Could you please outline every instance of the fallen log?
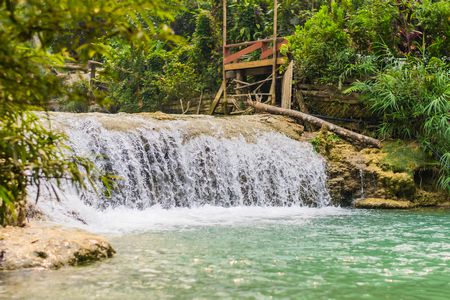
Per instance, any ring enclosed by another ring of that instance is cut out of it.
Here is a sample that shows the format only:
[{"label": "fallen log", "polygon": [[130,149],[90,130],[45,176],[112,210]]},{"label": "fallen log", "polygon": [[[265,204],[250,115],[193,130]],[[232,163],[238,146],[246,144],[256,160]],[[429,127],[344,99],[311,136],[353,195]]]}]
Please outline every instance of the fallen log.
[{"label": "fallen log", "polygon": [[274,106],[261,103],[249,100],[248,104],[260,111],[268,112],[274,114],[283,115],[291,117],[300,119],[318,127],[322,127],[325,126],[329,131],[333,132],[338,135],[347,140],[356,141],[363,144],[373,146],[377,148],[381,148],[381,142],[378,140],[352,131],[323,120],[319,118],[312,116],[302,112],[289,109],[285,109]]}]

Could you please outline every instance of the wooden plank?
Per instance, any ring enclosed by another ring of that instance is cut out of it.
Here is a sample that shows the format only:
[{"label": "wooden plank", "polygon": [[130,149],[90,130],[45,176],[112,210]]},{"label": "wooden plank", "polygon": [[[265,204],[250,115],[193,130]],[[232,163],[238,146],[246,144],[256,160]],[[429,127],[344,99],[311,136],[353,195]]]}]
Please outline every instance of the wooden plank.
[{"label": "wooden plank", "polygon": [[[271,66],[265,66],[263,67],[247,69],[242,69],[243,73],[244,71],[244,76],[248,76],[263,75],[271,74]],[[236,77],[236,71],[227,71],[226,74],[227,79],[232,79]]]},{"label": "wooden plank", "polygon": [[282,96],[282,98],[281,107],[287,109],[291,109],[292,89],[293,69],[293,61],[291,61],[283,77]]},{"label": "wooden plank", "polygon": [[[247,94],[233,94],[228,96],[232,97],[246,97],[249,95]],[[255,94],[264,96],[268,96],[272,94],[268,93],[253,93]]]},{"label": "wooden plank", "polygon": [[[215,97],[210,107],[209,114],[210,115],[212,115],[217,107],[218,104],[222,95],[224,92],[226,84],[226,81],[223,81],[220,88]],[[227,102],[225,101],[224,101],[225,103]]]},{"label": "wooden plank", "polygon": [[[273,48],[267,48],[267,49],[262,51],[260,58],[262,60],[267,58],[273,54]],[[279,51],[284,44],[287,44],[287,41],[285,40],[281,42],[279,42],[278,41],[277,46],[276,49],[278,53]]]},{"label": "wooden plank", "polygon": [[[270,59],[265,59],[267,60],[260,60],[256,61],[244,62],[229,64],[225,65],[224,67],[226,71],[232,70],[236,70],[252,68],[264,67],[268,66],[272,66],[274,60]],[[286,62],[286,58],[278,58],[276,61],[278,66],[279,65],[283,64]]]},{"label": "wooden plank", "polygon": [[[253,41],[238,43],[232,44],[228,44],[224,47],[228,48],[232,48],[246,46],[251,45],[258,42],[272,42],[273,40],[273,38],[268,38],[270,39],[264,39]],[[284,37],[280,37],[276,39],[279,41],[286,40]]]},{"label": "wooden plank", "polygon": [[262,46],[262,42],[259,42],[237,52],[226,57],[225,56],[224,63],[224,64],[228,64],[240,58],[245,55],[255,51],[261,48]]},{"label": "wooden plank", "polygon": [[[264,83],[268,81],[271,81],[271,77],[269,78],[267,78],[263,80],[258,81],[251,83],[247,83],[246,85],[236,88],[236,90],[237,90],[250,87],[253,86],[261,84],[259,83]],[[282,77],[277,77],[280,78]]]}]

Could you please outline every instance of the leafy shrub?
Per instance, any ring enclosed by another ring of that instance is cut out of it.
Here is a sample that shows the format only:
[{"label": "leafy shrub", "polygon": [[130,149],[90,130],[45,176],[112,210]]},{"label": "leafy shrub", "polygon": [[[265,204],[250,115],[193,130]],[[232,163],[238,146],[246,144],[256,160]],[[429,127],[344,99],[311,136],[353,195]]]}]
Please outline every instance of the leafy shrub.
[{"label": "leafy shrub", "polygon": [[355,13],[350,16],[348,24],[348,30],[353,42],[354,47],[360,52],[366,54],[375,51],[378,44],[386,44],[392,47],[395,42],[395,36],[394,25],[398,12],[392,0],[367,0]]},{"label": "leafy shrub", "polygon": [[298,27],[295,33],[289,40],[289,49],[291,50],[293,57],[297,63],[297,73],[300,79],[306,81],[313,81],[320,78],[338,76],[343,70],[336,71],[336,74],[330,74],[330,65],[337,60],[335,54],[347,50],[350,45],[350,38],[343,28],[344,16],[343,12],[336,4],[331,12],[327,6],[322,6],[320,10],[309,20],[302,26]]},{"label": "leafy shrub", "polygon": [[418,6],[415,13],[415,17],[423,32],[424,37],[423,37],[430,55],[440,57],[444,56],[448,57],[450,54],[450,1],[438,1],[424,0],[422,5]]},{"label": "leafy shrub", "polygon": [[91,161],[74,155],[69,147],[64,144],[66,136],[51,131],[45,128],[34,114],[27,112],[21,112],[17,110],[11,110],[0,117],[0,168],[1,172],[0,181],[0,225],[22,225],[25,220],[25,205],[28,186],[33,185],[39,189],[42,181],[50,179],[58,186],[64,181],[70,180],[78,187],[84,188],[89,181],[95,188],[94,180],[101,179],[107,188],[111,184],[110,178],[99,173]]},{"label": "leafy shrub", "polygon": [[410,58],[393,60],[384,68],[379,70],[374,78],[364,82],[357,82],[346,92],[363,92],[363,98],[369,107],[382,121],[379,131],[381,137],[395,137],[411,139],[418,139],[425,150],[440,159],[443,173],[440,182],[441,186],[450,191],[450,75],[449,66],[442,60],[434,58],[427,62],[421,59]]}]

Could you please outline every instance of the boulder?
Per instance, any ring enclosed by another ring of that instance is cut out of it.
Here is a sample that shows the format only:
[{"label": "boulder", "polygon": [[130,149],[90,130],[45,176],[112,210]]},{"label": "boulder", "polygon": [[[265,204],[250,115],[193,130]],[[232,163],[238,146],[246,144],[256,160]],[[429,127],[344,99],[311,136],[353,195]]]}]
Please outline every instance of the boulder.
[{"label": "boulder", "polygon": [[66,265],[74,266],[112,257],[115,251],[106,239],[97,235],[79,229],[69,228],[65,228],[47,223],[32,223],[24,227],[10,227],[0,228],[0,270],[13,270],[29,268],[50,269],[57,269]]}]

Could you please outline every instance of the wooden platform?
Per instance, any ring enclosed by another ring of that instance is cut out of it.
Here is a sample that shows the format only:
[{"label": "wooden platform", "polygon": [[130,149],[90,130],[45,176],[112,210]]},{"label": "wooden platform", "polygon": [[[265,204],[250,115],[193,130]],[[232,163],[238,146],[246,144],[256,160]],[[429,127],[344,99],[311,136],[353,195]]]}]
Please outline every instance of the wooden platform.
[{"label": "wooden platform", "polygon": [[[283,56],[281,52],[282,47],[288,43],[287,38],[277,36],[277,22],[278,0],[274,0],[273,10],[274,18],[273,34],[271,38],[232,44],[227,44],[227,13],[228,1],[222,1],[223,11],[223,70],[223,77],[221,86],[212,103],[210,109],[210,114],[214,113],[217,107],[221,104],[223,114],[247,114],[252,112],[253,108],[248,106],[249,101],[254,101],[275,104],[277,103],[277,97],[283,97],[282,103],[283,107],[290,108],[292,92],[292,64],[290,64],[284,75],[280,77],[280,66],[284,65],[288,63],[288,58]],[[277,81],[283,86],[283,90],[277,89]]]}]

